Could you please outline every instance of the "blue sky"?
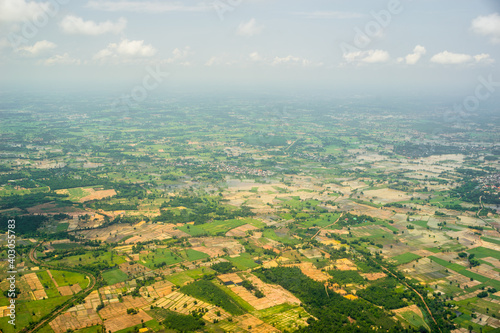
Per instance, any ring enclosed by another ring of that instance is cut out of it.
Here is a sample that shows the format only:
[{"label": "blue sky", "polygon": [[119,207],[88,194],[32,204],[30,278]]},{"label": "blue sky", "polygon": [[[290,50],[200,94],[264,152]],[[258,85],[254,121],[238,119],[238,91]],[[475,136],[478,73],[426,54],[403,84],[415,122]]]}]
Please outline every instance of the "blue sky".
[{"label": "blue sky", "polygon": [[3,89],[22,86],[40,90],[48,86],[84,89],[119,87],[140,83],[152,67],[170,75],[163,84],[167,87],[204,87],[264,89],[305,89],[357,93],[386,91],[447,93],[471,90],[477,83],[477,77],[492,74],[499,82],[498,62],[500,58],[500,2],[495,0],[287,0],[217,0],[199,1],[55,0],[34,1],[26,0],[0,0],[0,84]]}]

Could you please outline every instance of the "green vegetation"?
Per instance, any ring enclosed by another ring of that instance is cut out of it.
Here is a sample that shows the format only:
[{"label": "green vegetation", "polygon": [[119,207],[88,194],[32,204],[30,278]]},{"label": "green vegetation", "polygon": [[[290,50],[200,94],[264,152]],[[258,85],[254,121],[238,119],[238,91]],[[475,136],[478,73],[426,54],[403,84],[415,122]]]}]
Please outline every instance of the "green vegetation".
[{"label": "green vegetation", "polygon": [[223,291],[210,281],[206,280],[200,280],[181,287],[181,291],[187,294],[199,299],[218,306],[230,313],[234,315],[239,315],[244,313],[244,310],[230,297]]},{"label": "green vegetation", "polygon": [[359,284],[363,284],[365,283],[365,279],[356,271],[351,271],[333,270],[329,270],[328,273],[333,278],[330,280],[341,285],[352,284],[350,283]]},{"label": "green vegetation", "polygon": [[396,261],[398,265],[405,264],[415,260],[417,260],[421,258],[421,256],[411,253],[408,252],[391,258],[392,260]]},{"label": "green vegetation", "polygon": [[189,315],[183,315],[172,312],[168,314],[166,318],[162,323],[166,328],[174,329],[180,332],[190,332],[197,331],[205,325],[204,321],[199,318]]},{"label": "green vegetation", "polygon": [[65,286],[70,285],[79,284],[82,289],[86,288],[88,284],[88,279],[82,274],[74,272],[66,271],[50,270],[51,273],[55,281],[57,282],[58,286]]},{"label": "green vegetation", "polygon": [[122,282],[126,281],[128,279],[128,275],[122,271],[118,269],[113,269],[102,273],[102,276],[107,285],[111,285]]},{"label": "green vegetation", "polygon": [[319,319],[316,321],[311,321],[309,326],[303,329],[304,332],[350,332],[353,328],[347,319],[348,316],[356,320],[356,325],[361,331],[366,332],[372,331],[371,325],[383,326],[386,329],[396,329],[400,326],[397,323],[385,316],[384,311],[368,303],[361,300],[350,301],[335,293],[326,293],[324,285],[305,276],[298,268],[280,267],[268,269],[261,269],[256,272],[259,277],[265,281],[279,284],[299,297],[305,306],[307,311]]}]

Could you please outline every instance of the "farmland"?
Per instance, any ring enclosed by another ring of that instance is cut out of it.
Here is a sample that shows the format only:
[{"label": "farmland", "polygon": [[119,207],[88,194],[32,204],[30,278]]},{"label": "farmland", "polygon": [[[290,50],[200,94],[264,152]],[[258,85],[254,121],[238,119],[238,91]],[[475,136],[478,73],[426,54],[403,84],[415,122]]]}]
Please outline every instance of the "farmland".
[{"label": "farmland", "polygon": [[[105,101],[86,102],[64,101],[88,115],[82,118],[78,112],[61,113],[38,101],[0,124],[0,134],[19,128],[19,136],[0,145],[0,199],[1,222],[14,218],[18,224],[18,325],[27,331],[44,322],[41,332],[122,333],[147,328],[153,332],[294,332],[463,332],[471,327],[486,332],[500,329],[500,239],[497,194],[498,178],[498,122],[486,128],[471,120],[465,133],[444,124],[443,135],[429,136],[420,124],[438,122],[432,112],[412,113],[413,108],[425,109],[425,105],[403,105],[379,117],[360,101],[348,100],[343,108],[333,108],[325,101],[296,102],[297,108],[277,123],[269,122],[268,113],[256,101],[205,100],[201,111],[189,100],[150,102],[125,117],[104,107]],[[3,332],[15,332],[7,323],[6,299],[0,301],[0,327]],[[7,261],[0,261],[0,290],[7,292]],[[65,310],[45,323],[42,318],[68,300]],[[3,224],[0,245],[7,247],[7,229]],[[472,133],[487,131],[490,139],[480,140]],[[36,120],[36,126],[27,126],[25,111]],[[90,282],[96,279],[96,287],[84,293]],[[272,109],[282,104],[275,101],[266,106]],[[28,256],[33,249],[39,263]],[[462,144],[464,133],[471,134]]]}]

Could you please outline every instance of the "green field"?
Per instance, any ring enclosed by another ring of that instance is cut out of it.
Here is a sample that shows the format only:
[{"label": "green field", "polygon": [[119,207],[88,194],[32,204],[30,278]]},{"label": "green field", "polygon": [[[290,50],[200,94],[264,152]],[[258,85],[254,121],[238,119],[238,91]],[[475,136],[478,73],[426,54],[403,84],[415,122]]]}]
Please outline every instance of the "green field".
[{"label": "green field", "polygon": [[302,308],[302,307],[286,303],[279,305],[259,311],[259,316],[262,320],[283,331],[287,330],[294,330],[296,321],[304,321],[311,316]]},{"label": "green field", "polygon": [[417,329],[422,326],[429,330],[429,327],[422,317],[416,314],[412,311],[405,311],[407,312],[402,312],[397,315],[400,317],[412,327]]},{"label": "green field", "polygon": [[202,259],[209,258],[209,255],[205,253],[191,249],[187,249],[185,252],[185,254],[189,261],[199,260]]},{"label": "green field", "polygon": [[56,228],[56,232],[65,231],[68,229],[69,225],[69,223],[65,222],[63,223],[58,223]]},{"label": "green field", "polygon": [[300,243],[300,241],[299,240],[288,236],[289,235],[283,236],[278,236],[275,231],[276,230],[270,229],[265,229],[263,233],[263,236],[268,238],[282,243],[288,245],[294,245]]},{"label": "green field", "polygon": [[428,221],[417,220],[415,221],[410,221],[409,223],[425,228],[427,228],[428,227],[427,222]]},{"label": "green field", "polygon": [[238,304],[238,303],[216,285],[210,281],[204,280],[200,280],[189,284],[181,288],[182,292],[209,303],[219,306],[230,313],[234,315],[239,315],[244,313],[244,311]]},{"label": "green field", "polygon": [[126,281],[128,279],[128,275],[124,272],[118,269],[112,269],[114,270],[107,271],[101,274],[103,278],[107,284],[108,285],[112,285],[117,283]]},{"label": "green field", "polygon": [[192,270],[188,270],[183,272],[173,274],[166,277],[167,280],[173,283],[178,286],[181,286],[188,282],[198,279],[206,275],[214,273],[215,271],[210,268],[206,267],[201,267],[203,268],[197,268]]},{"label": "green field", "polygon": [[56,244],[50,245],[56,250],[69,250],[82,247],[82,245],[77,243],[62,243],[58,244]]},{"label": "green field", "polygon": [[78,201],[82,198],[89,195],[89,192],[85,191],[84,189],[85,187],[81,188],[73,188],[67,189],[69,196],[68,200],[73,201]]},{"label": "green field", "polygon": [[481,239],[487,242],[493,243],[499,245],[500,245],[500,239],[497,239],[485,237],[481,237]]},{"label": "green field", "polygon": [[247,253],[242,253],[240,256],[236,257],[224,257],[232,263],[240,270],[245,270],[249,268],[254,268],[258,266],[258,265],[252,257],[252,256]]},{"label": "green field", "polygon": [[242,219],[233,219],[229,220],[219,221],[218,220],[199,225],[185,225],[178,228],[181,230],[193,236],[208,235],[213,235],[224,234],[230,230],[239,226],[246,224],[250,224],[258,228],[261,228],[265,226],[265,224],[259,220],[248,218]]},{"label": "green field", "polygon": [[461,272],[461,271],[466,269],[467,268],[458,264],[450,263],[448,261],[432,256],[427,257],[436,263],[445,267],[453,270],[457,272]]},{"label": "green field", "polygon": [[402,265],[421,258],[421,256],[409,252],[391,258],[391,259],[396,261],[398,265]]},{"label": "green field", "polygon": [[[114,255],[110,252],[101,252],[97,253],[91,251],[85,254],[66,257],[60,260],[51,260],[55,264],[67,265],[71,266],[84,265],[94,264],[99,262],[103,263],[106,262],[110,268],[116,264],[118,265],[123,263],[126,261],[122,256]],[[95,255],[99,255],[96,257]]]},{"label": "green field", "polygon": [[158,249],[155,251],[153,251],[147,254],[140,254],[140,260],[142,264],[151,269],[155,269],[156,267],[155,265],[161,264],[164,261],[167,266],[181,262],[182,258],[179,257],[172,252],[166,249]]},{"label": "green field", "polygon": [[72,296],[60,296],[56,297],[49,297],[48,299],[26,302],[20,302],[16,303],[16,329],[12,325],[8,324],[9,317],[0,318],[0,327],[4,333],[16,333],[20,331],[20,328],[28,326],[29,322],[38,320],[44,316],[51,313],[55,307],[63,303]]},{"label": "green field", "polygon": [[60,294],[52,280],[48,274],[47,271],[40,271],[36,273],[45,290],[46,293],[49,298],[56,297],[60,296]]},{"label": "green field", "polygon": [[54,279],[60,287],[61,286],[66,286],[70,285],[79,284],[82,289],[86,288],[89,282],[89,280],[82,274],[76,272],[64,271],[54,270],[50,270],[51,273]]},{"label": "green field", "polygon": [[476,247],[478,248],[474,248],[467,251],[470,254],[475,254],[476,257],[479,258],[491,257],[496,258],[500,258],[500,251],[496,251],[488,248],[480,247]]}]

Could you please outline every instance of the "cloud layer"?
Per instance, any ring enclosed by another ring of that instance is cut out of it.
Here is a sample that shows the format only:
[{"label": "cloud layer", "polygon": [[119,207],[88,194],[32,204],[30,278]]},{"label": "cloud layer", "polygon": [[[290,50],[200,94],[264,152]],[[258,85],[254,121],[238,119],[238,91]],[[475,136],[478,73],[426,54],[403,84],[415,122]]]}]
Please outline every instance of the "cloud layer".
[{"label": "cloud layer", "polygon": [[237,34],[243,36],[247,37],[251,37],[257,35],[261,33],[263,29],[263,26],[258,25],[255,19],[253,18],[246,22],[242,22],[238,27]]},{"label": "cloud layer", "polygon": [[471,30],[476,33],[482,35],[489,37],[492,43],[500,43],[500,16],[498,13],[494,13],[486,16],[480,16],[474,19],[471,24]]},{"label": "cloud layer", "polygon": [[454,53],[448,51],[444,51],[434,55],[430,60],[431,62],[439,64],[448,65],[456,65],[474,62],[479,63],[492,63],[493,61],[489,54],[480,54],[473,56],[468,54]]},{"label": "cloud layer", "polygon": [[109,44],[106,48],[100,51],[94,56],[94,60],[104,60],[112,58],[120,58],[124,59],[131,58],[138,58],[151,57],[155,55],[157,51],[152,45],[144,44],[144,40],[128,40],[126,39],[118,44],[114,43]]},{"label": "cloud layer", "polygon": [[117,34],[121,32],[126,28],[127,22],[125,18],[120,18],[117,22],[107,21],[101,23],[97,23],[91,20],[85,21],[81,18],[73,15],[68,15],[61,21],[60,25],[64,32],[68,34],[98,35],[109,33]]}]

